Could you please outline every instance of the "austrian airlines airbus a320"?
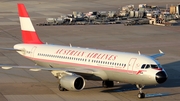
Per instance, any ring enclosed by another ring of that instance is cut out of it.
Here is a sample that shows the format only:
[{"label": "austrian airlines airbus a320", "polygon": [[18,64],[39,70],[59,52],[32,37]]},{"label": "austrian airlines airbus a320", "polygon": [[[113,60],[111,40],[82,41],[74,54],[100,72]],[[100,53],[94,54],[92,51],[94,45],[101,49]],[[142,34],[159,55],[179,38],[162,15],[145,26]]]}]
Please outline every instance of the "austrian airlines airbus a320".
[{"label": "austrian airlines airbus a320", "polygon": [[155,58],[159,57],[165,54],[160,50],[160,53],[149,56],[139,54],[123,52],[104,50],[91,49],[68,46],[56,45],[44,44],[39,38],[34,28],[24,5],[25,4],[18,4],[18,9],[20,22],[22,33],[22,42],[24,43],[14,45],[14,49],[10,49],[16,51],[21,55],[35,62],[36,66],[19,66],[1,65],[2,69],[21,68],[26,68],[32,71],[36,71],[45,70],[50,71],[54,76],[58,78],[59,82],[59,90],[62,91],[68,90],[71,91],[75,91],[82,90],[85,86],[85,80],[97,80],[102,81],[102,87],[114,87],[114,81],[118,82],[122,82],[136,85],[139,90],[138,98],[145,98],[145,94],[142,92],[142,88],[146,85],[155,85],[164,83],[168,79],[167,75],[165,71],[160,64]]}]

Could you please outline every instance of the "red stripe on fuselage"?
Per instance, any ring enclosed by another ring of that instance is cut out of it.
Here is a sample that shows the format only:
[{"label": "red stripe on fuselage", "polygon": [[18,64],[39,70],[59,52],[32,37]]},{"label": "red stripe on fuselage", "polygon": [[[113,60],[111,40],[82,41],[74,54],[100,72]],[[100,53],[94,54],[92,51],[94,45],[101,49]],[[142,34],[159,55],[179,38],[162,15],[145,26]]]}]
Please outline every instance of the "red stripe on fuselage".
[{"label": "red stripe on fuselage", "polygon": [[18,6],[18,10],[20,18],[21,17],[29,17],[29,16],[24,5],[24,4],[19,3]]},{"label": "red stripe on fuselage", "polygon": [[113,71],[126,73],[133,74],[137,74],[138,71],[126,70],[118,68],[111,67],[107,67],[103,66],[105,67],[100,66],[96,66],[84,64],[81,64],[69,62],[65,62],[52,60],[43,59],[28,57],[29,56],[25,56],[25,57],[30,59],[31,60],[43,62],[55,63],[60,65],[64,65],[77,66],[88,68],[93,68],[97,69],[108,70]]},{"label": "red stripe on fuselage", "polygon": [[39,38],[36,32],[32,31],[26,31],[22,30],[22,37],[23,43],[32,44],[43,44],[43,43]]}]

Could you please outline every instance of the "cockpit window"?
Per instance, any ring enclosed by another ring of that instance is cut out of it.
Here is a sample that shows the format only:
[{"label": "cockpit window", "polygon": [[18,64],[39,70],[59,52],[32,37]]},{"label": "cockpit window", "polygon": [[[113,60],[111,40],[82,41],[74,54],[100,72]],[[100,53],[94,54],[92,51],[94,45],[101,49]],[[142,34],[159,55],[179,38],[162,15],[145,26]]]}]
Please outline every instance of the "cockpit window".
[{"label": "cockpit window", "polygon": [[148,63],[146,66],[146,69],[150,68],[150,65]]},{"label": "cockpit window", "polygon": [[143,64],[141,67],[141,69],[146,69],[150,68],[157,69],[161,67],[161,66],[153,64]]},{"label": "cockpit window", "polygon": [[146,65],[147,64],[143,64],[141,67],[141,69],[144,69]]},{"label": "cockpit window", "polygon": [[151,68],[156,69],[159,67],[156,65],[151,65]]}]

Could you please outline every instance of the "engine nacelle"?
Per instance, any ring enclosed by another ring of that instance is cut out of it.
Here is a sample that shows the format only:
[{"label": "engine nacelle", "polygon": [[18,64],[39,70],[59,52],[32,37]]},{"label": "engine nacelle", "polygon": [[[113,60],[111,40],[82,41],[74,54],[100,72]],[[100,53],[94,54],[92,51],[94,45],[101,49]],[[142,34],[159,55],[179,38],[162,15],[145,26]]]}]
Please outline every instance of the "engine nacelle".
[{"label": "engine nacelle", "polygon": [[83,89],[85,85],[85,81],[84,78],[78,75],[66,75],[64,76],[60,79],[60,83],[62,87],[68,90],[72,90],[70,91],[74,90],[74,91],[78,90],[82,90]]}]

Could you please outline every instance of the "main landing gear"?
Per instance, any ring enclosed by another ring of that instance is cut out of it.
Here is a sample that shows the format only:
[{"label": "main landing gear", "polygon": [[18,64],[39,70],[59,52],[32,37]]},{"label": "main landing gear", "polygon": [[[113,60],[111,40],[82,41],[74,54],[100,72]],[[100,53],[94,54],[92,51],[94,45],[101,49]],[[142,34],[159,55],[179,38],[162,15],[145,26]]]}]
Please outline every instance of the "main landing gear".
[{"label": "main landing gear", "polygon": [[144,85],[136,84],[136,87],[139,89],[138,98],[145,98],[145,93],[143,93],[142,88],[144,88]]},{"label": "main landing gear", "polygon": [[102,82],[102,86],[105,88],[114,87],[114,82],[112,81],[107,80]]}]

